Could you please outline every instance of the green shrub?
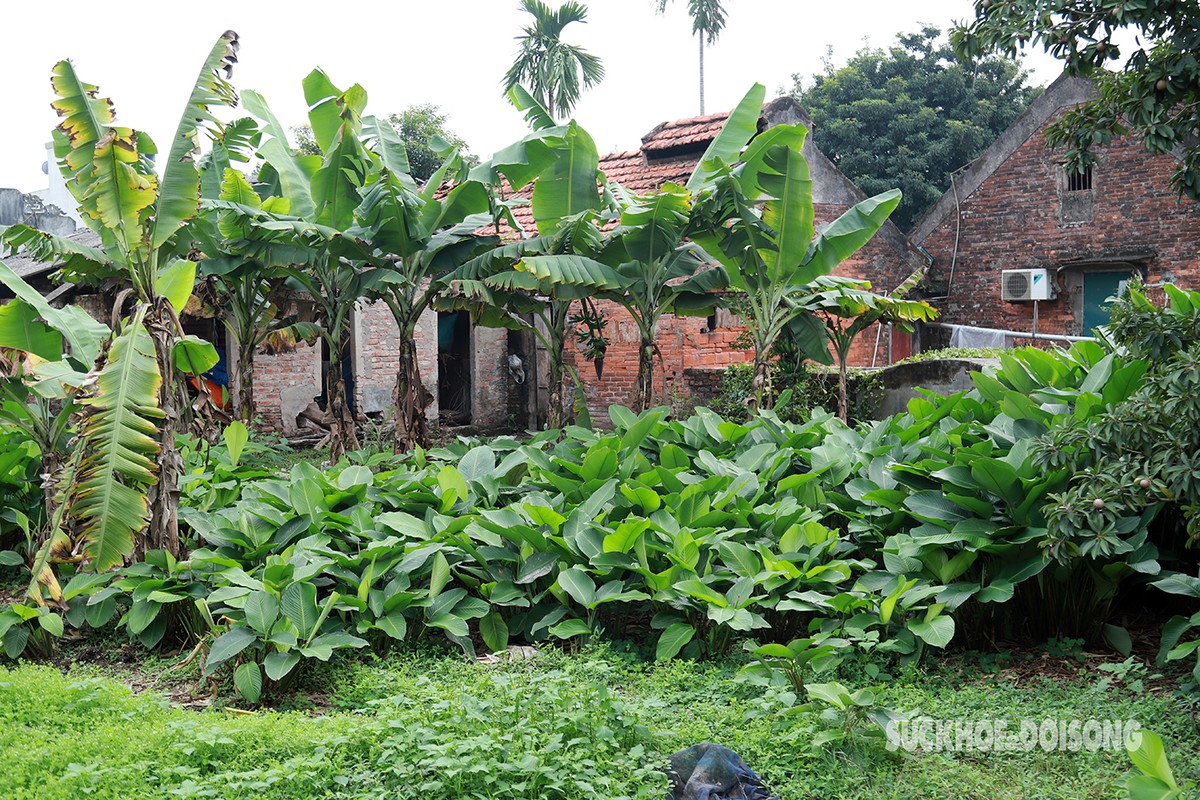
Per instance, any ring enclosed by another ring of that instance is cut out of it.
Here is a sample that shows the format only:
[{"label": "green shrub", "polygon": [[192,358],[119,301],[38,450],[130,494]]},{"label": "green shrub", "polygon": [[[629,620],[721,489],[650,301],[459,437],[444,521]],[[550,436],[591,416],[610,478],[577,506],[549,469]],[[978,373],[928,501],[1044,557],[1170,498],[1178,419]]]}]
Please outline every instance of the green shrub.
[{"label": "green shrub", "polygon": [[903,364],[945,359],[968,359],[972,360],[985,359],[997,359],[1009,351],[1005,348],[965,347],[946,347],[919,352],[897,362],[897,364]]},{"label": "green shrub", "polygon": [[[784,421],[795,422],[808,418],[818,409],[833,410],[837,409],[838,381],[837,371],[833,369],[780,361],[772,366],[772,382],[778,397],[773,411]],[[749,418],[747,402],[751,395],[753,368],[752,364],[734,364],[725,368],[719,395],[711,405],[712,409],[726,419],[742,422]],[[876,418],[883,395],[883,386],[877,370],[850,367],[848,377],[849,415],[851,424]]]}]

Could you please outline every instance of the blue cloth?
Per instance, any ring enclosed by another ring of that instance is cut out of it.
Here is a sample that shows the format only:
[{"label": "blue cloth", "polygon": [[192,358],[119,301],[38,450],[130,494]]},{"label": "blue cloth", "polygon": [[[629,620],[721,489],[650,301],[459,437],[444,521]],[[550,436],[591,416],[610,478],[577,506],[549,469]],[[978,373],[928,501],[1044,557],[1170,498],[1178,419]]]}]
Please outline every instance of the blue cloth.
[{"label": "blue cloth", "polygon": [[227,357],[225,349],[217,348],[218,362],[205,376],[218,385],[224,387],[228,387],[229,383]]},{"label": "blue cloth", "polygon": [[777,800],[765,788],[760,777],[750,769],[737,754],[725,747],[710,743],[703,743],[670,755],[668,773],[671,783],[671,800]]}]

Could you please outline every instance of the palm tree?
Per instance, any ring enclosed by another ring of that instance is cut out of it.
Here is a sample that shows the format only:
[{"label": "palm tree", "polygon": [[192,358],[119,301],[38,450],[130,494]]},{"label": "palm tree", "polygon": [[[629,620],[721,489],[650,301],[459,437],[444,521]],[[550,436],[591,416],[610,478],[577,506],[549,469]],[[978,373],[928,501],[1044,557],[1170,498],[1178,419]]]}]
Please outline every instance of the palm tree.
[{"label": "palm tree", "polygon": [[574,22],[586,23],[587,6],[575,0],[569,0],[555,10],[541,0],[522,0],[521,8],[534,17],[533,23],[523,28],[523,34],[516,39],[521,43],[516,59],[505,75],[503,84],[506,94],[517,85],[525,85],[545,109],[562,117],[568,117],[580,98],[583,89],[597,85],[604,77],[604,68],[600,59],[580,47],[564,43],[560,37],[566,26]]},{"label": "palm tree", "polygon": [[[688,12],[693,21],[693,32],[699,37],[699,76],[700,98],[700,115],[705,114],[704,91],[704,57],[706,44],[713,45],[726,24],[725,12],[721,0],[688,0]],[[663,14],[670,0],[656,0],[658,13]]]}]

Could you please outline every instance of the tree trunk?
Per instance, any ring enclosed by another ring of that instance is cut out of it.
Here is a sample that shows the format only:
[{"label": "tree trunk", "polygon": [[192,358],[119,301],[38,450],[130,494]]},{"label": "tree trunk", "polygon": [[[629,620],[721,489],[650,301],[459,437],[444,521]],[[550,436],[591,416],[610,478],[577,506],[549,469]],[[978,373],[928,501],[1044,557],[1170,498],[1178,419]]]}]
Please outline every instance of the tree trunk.
[{"label": "tree trunk", "polygon": [[51,447],[42,447],[42,481],[41,486],[43,493],[43,500],[47,523],[51,522],[57,509],[57,499],[59,492],[59,474],[62,467],[62,457]]},{"label": "tree trunk", "polygon": [[699,76],[700,114],[702,117],[705,113],[705,89],[704,66],[704,58],[705,48],[704,33],[700,32],[698,36],[699,42]]},{"label": "tree trunk", "polygon": [[756,355],[753,366],[751,386],[746,400],[746,404],[752,414],[761,409],[769,409],[773,407],[774,398],[769,359],[765,354]]},{"label": "tree trunk", "polygon": [[178,520],[179,489],[178,480],[184,466],[175,441],[181,422],[180,386],[172,357],[172,345],[177,332],[173,313],[168,309],[166,298],[158,298],[145,317],[146,328],[154,343],[157,364],[162,379],[159,390],[159,402],[163,417],[159,424],[161,448],[158,457],[157,481],[149,488],[147,495],[150,517],[147,531],[135,544],[134,560],[141,561],[149,550],[164,550],[177,558],[180,554]]},{"label": "tree trunk", "polygon": [[426,448],[429,444],[426,411],[433,398],[424,386],[420,372],[413,332],[410,328],[400,338],[400,348],[396,386],[394,390],[395,425],[394,436],[394,453],[406,452],[418,445]]},{"label": "tree trunk", "polygon": [[559,429],[563,427],[567,417],[563,401],[564,395],[563,390],[564,366],[561,353],[556,357],[551,353],[548,362],[548,392],[547,429]]},{"label": "tree trunk", "polygon": [[846,364],[846,360],[844,357],[839,359],[839,380],[838,413],[839,417],[843,422],[848,423],[848,370]]},{"label": "tree trunk", "polygon": [[254,417],[253,379],[255,346],[239,343],[236,376],[236,391],[233,395],[233,409],[235,418],[243,421],[249,427]]},{"label": "tree trunk", "polygon": [[331,418],[330,443],[330,459],[332,464],[336,464],[346,453],[360,448],[355,429],[355,422],[351,415],[346,395],[346,389],[342,374],[342,357],[346,350],[346,336],[344,332],[338,337],[337,346],[332,348],[326,378],[328,410]]},{"label": "tree trunk", "polygon": [[640,344],[638,370],[635,400],[636,410],[640,413],[652,407],[654,400],[653,373],[653,361],[655,346],[654,341],[643,339]]}]

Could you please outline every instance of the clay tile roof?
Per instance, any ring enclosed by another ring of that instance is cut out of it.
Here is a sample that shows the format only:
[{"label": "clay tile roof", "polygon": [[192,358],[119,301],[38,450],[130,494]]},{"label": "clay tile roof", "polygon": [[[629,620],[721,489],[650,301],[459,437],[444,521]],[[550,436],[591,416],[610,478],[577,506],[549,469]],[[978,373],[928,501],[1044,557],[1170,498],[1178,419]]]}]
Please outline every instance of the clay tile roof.
[{"label": "clay tile roof", "polygon": [[718,113],[666,122],[659,125],[642,139],[642,151],[650,156],[665,151],[698,150],[702,152],[716,136],[728,117],[728,112]]}]

